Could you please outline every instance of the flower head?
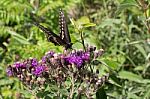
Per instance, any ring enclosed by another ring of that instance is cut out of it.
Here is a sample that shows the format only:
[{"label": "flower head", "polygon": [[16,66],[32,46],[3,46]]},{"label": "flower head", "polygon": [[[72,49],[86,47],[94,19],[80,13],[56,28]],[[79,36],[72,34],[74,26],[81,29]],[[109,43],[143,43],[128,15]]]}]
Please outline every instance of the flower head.
[{"label": "flower head", "polygon": [[47,57],[48,58],[54,57],[55,52],[51,51],[47,52],[42,58],[42,62],[44,63],[47,61]]},{"label": "flower head", "polygon": [[67,60],[70,64],[74,64],[78,67],[81,67],[83,63],[83,61],[81,57],[79,56],[71,56],[67,58],[66,57],[66,62]]},{"label": "flower head", "polygon": [[34,68],[33,74],[37,76],[40,76],[46,69],[44,65],[41,64],[39,65],[38,66]]},{"label": "flower head", "polygon": [[34,59],[31,59],[31,63],[32,67],[34,67],[38,65],[38,62],[36,58],[32,58]]},{"label": "flower head", "polygon": [[25,68],[27,66],[22,62],[17,62],[12,65],[16,68]]},{"label": "flower head", "polygon": [[67,62],[71,63],[69,64],[75,64],[78,68],[82,68],[80,67],[86,62],[84,61],[88,61],[90,58],[90,54],[88,52],[78,51],[77,52],[71,53],[70,56],[69,56],[65,58]]},{"label": "flower head", "polygon": [[45,56],[42,57],[42,62],[45,63],[47,59],[47,57]]},{"label": "flower head", "polygon": [[47,52],[45,56],[50,57],[54,57],[52,56],[56,53],[52,51],[48,51],[50,52]]},{"label": "flower head", "polygon": [[11,67],[8,67],[6,70],[7,75],[9,76],[13,76],[13,71],[12,73]]},{"label": "flower head", "polygon": [[87,62],[90,58],[90,54],[91,53],[87,52],[82,54],[82,58],[83,60],[87,60]]},{"label": "flower head", "polygon": [[103,49],[99,49],[99,50],[94,51],[94,57],[95,59],[102,55],[104,51]]}]

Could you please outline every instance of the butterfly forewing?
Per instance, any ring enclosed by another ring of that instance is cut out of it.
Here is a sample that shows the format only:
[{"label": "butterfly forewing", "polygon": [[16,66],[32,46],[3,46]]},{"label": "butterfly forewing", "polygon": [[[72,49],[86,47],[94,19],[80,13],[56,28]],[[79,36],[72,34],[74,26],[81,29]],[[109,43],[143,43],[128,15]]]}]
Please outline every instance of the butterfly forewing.
[{"label": "butterfly forewing", "polygon": [[36,22],[33,23],[39,28],[46,34],[47,38],[47,40],[55,44],[56,45],[66,45],[66,41],[65,43],[59,36],[54,33],[49,29],[43,26]]},{"label": "butterfly forewing", "polygon": [[49,41],[55,44],[56,45],[60,45],[65,47],[65,49],[72,48],[72,45],[69,33],[68,28],[64,14],[62,10],[60,10],[59,21],[60,28],[61,32],[60,30],[60,36],[59,36],[54,33],[48,28],[45,27],[41,25],[37,22],[34,22],[35,25],[39,28],[46,34],[48,41]]},{"label": "butterfly forewing", "polygon": [[66,21],[65,16],[62,10],[60,9],[59,15],[59,19],[60,31],[60,36],[62,39],[63,40],[68,44],[71,44],[71,41],[69,33],[68,28]]}]

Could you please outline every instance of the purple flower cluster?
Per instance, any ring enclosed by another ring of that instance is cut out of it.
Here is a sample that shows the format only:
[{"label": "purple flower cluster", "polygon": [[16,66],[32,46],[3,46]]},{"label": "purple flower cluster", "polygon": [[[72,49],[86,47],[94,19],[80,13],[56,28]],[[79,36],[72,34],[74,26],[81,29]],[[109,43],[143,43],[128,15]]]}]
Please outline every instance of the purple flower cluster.
[{"label": "purple flower cluster", "polygon": [[[19,78],[23,83],[29,86],[38,86],[40,85],[41,86],[45,84],[47,82],[55,82],[58,84],[63,84],[70,75],[73,75],[77,82],[79,79],[79,81],[90,82],[88,83],[95,85],[93,86],[98,86],[104,83],[101,82],[106,82],[104,81],[108,79],[107,78],[103,80],[104,79],[99,79],[96,73],[90,72],[91,69],[88,64],[91,66],[94,61],[97,57],[101,56],[103,50],[99,50],[97,51],[95,47],[90,47],[85,50],[87,51],[81,50],[74,50],[70,52],[71,51],[65,51],[62,53],[56,53],[52,51],[47,52],[42,58],[39,62],[36,58],[31,58],[23,61],[21,62],[16,62],[8,67],[6,71],[7,75]],[[85,67],[87,68],[82,68]],[[73,69],[76,68],[78,69]]]},{"label": "purple flower cluster", "polygon": [[31,66],[34,67],[38,66],[38,62],[37,59],[33,58],[32,60],[31,58]]},{"label": "purple flower cluster", "polygon": [[51,51],[48,51],[42,58],[42,62],[45,63],[46,63],[47,59],[53,57],[54,57],[55,52]]},{"label": "purple flower cluster", "polygon": [[[42,73],[46,72],[46,70],[47,66],[50,70],[50,68],[55,68],[63,66],[73,65],[77,67],[78,69],[82,68],[85,64],[91,61],[91,57],[92,59],[96,58],[101,55],[102,51],[103,50],[96,51],[95,47],[88,47],[90,48],[86,50],[88,51],[78,50],[79,51],[74,50],[71,52],[66,52],[62,54],[58,54],[52,51],[47,52],[38,63],[38,60],[36,58],[28,59],[22,62],[17,62],[12,65],[9,66],[6,71],[8,75],[9,76],[13,76],[13,74],[20,74],[20,71],[23,69],[28,70],[26,71],[32,72],[30,73],[36,76],[40,76]],[[94,55],[94,57],[91,56],[91,53],[95,54]]]},{"label": "purple flower cluster", "polygon": [[78,52],[74,52],[70,54],[70,55],[65,58],[65,60],[71,64],[73,64],[77,66],[78,68],[82,68],[80,67],[83,66],[85,62],[90,60],[90,53],[89,52],[77,51]]},{"label": "purple flower cluster", "polygon": [[8,76],[14,76],[21,75],[22,70],[26,70],[27,72],[35,75],[36,76],[40,76],[45,70],[45,66],[40,64],[37,60],[38,59],[33,58],[32,59],[28,59],[22,62],[17,62],[12,65],[8,67],[6,71]]},{"label": "purple flower cluster", "polygon": [[12,72],[11,67],[8,67],[6,70],[7,75],[9,76],[13,76],[13,70]]},{"label": "purple flower cluster", "polygon": [[24,63],[20,62],[17,62],[12,65],[16,68],[26,68],[26,65]]},{"label": "purple flower cluster", "polygon": [[47,69],[45,69],[46,67],[45,66],[41,64],[41,65],[36,66],[33,72],[34,75],[39,76]]}]

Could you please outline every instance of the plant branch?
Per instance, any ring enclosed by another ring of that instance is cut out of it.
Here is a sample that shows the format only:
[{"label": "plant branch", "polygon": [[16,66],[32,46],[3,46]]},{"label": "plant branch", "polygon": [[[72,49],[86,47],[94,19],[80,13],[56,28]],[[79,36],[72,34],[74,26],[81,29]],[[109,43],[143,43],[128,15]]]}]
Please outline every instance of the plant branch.
[{"label": "plant branch", "polygon": [[144,10],[144,14],[146,19],[146,26],[148,29],[149,34],[150,32],[150,27],[148,17],[147,12],[146,11],[148,10]]},{"label": "plant branch", "polygon": [[145,18],[146,18],[145,22],[146,20],[145,26],[147,27],[149,34],[150,32],[150,26],[147,13],[147,9],[149,8],[150,4],[145,4],[147,3],[143,0],[136,0],[137,4],[140,4],[138,5],[142,8]]},{"label": "plant branch", "polygon": [[72,73],[71,77],[72,75],[71,82],[72,83],[70,95],[68,98],[68,99],[72,99],[73,98],[74,90],[75,89],[74,86],[74,76],[73,73]]},{"label": "plant branch", "polygon": [[80,34],[81,38],[82,44],[85,51],[86,51],[85,45],[84,42],[83,34],[82,30],[80,31],[79,31],[81,35]]}]

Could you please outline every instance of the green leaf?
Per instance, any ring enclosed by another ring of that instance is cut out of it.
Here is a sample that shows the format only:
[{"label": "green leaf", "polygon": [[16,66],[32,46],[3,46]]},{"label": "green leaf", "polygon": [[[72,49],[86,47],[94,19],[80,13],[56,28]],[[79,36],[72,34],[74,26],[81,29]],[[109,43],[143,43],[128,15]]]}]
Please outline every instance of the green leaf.
[{"label": "green leaf", "polygon": [[[150,9],[147,9],[146,14],[147,12],[148,17],[150,17]],[[149,18],[148,20],[150,20]]]},{"label": "green leaf", "polygon": [[[11,96],[12,96],[12,90],[11,90],[7,87],[3,87],[1,91],[2,91],[2,96],[6,97]],[[3,98],[2,97],[2,99],[3,99]]]},{"label": "green leaf", "polygon": [[110,80],[109,81],[110,83],[119,87],[123,87],[121,85],[120,79],[119,81],[119,78],[117,78],[116,74],[111,74],[109,78]]},{"label": "green leaf", "polygon": [[75,20],[72,18],[70,18],[70,20],[73,26],[74,25],[75,27]]},{"label": "green leaf", "polygon": [[15,82],[11,79],[0,79],[0,86],[9,85]]},{"label": "green leaf", "polygon": [[105,26],[109,26],[113,27],[115,23],[116,24],[120,24],[121,22],[121,20],[119,19],[113,19],[107,18],[109,19],[105,19],[97,28],[99,29],[100,28],[104,28]]},{"label": "green leaf", "polygon": [[83,27],[91,27],[97,25],[93,23],[86,23],[88,24],[84,24]]},{"label": "green leaf", "polygon": [[140,51],[145,58],[147,57],[147,54],[143,47],[144,46],[142,46],[138,44],[133,45]]},{"label": "green leaf", "polygon": [[150,85],[148,85],[146,89],[148,90],[144,90],[147,92],[143,94],[145,95],[144,96],[143,99],[148,99],[150,96]]},{"label": "green leaf", "polygon": [[138,66],[133,69],[136,71],[140,71],[144,70],[144,66]]},{"label": "green leaf", "polygon": [[148,79],[144,79],[142,82],[146,84],[149,83],[150,83],[150,80]]},{"label": "green leaf", "polygon": [[109,58],[103,60],[108,66],[114,70],[117,70],[119,64],[118,63],[118,62],[111,59],[107,59]]},{"label": "green leaf", "polygon": [[93,65],[98,65],[102,63],[98,60],[94,60],[90,63]]},{"label": "green leaf", "polygon": [[26,38],[25,38],[21,35],[16,33],[16,32],[8,30],[8,31],[12,36],[12,37],[18,41],[23,44],[30,44]]},{"label": "green leaf", "polygon": [[142,99],[140,97],[133,93],[128,93],[128,99]]},{"label": "green leaf", "polygon": [[131,4],[135,4],[137,2],[134,0],[125,0],[120,4],[125,4],[130,3]]},{"label": "green leaf", "polygon": [[134,7],[138,7],[138,6],[135,0],[124,0],[118,8],[116,12],[116,16],[117,15],[124,10],[128,8]]},{"label": "green leaf", "polygon": [[139,83],[143,83],[143,81],[142,77],[138,75],[131,72],[125,71],[120,71],[119,74],[119,78],[126,79],[128,79],[130,81],[134,81]]},{"label": "green leaf", "polygon": [[68,92],[67,89],[59,89],[59,92],[64,95],[67,96],[70,94]]},{"label": "green leaf", "polygon": [[74,19],[70,19],[72,24],[75,26],[75,29],[82,30],[83,28],[95,26],[97,24],[91,23],[90,22],[90,21],[88,17],[86,16],[84,16],[82,17],[76,21]]},{"label": "green leaf", "polygon": [[79,25],[86,24],[90,23],[90,21],[88,17],[86,16],[85,16],[81,17],[81,18],[77,20],[77,23],[81,24]]}]

